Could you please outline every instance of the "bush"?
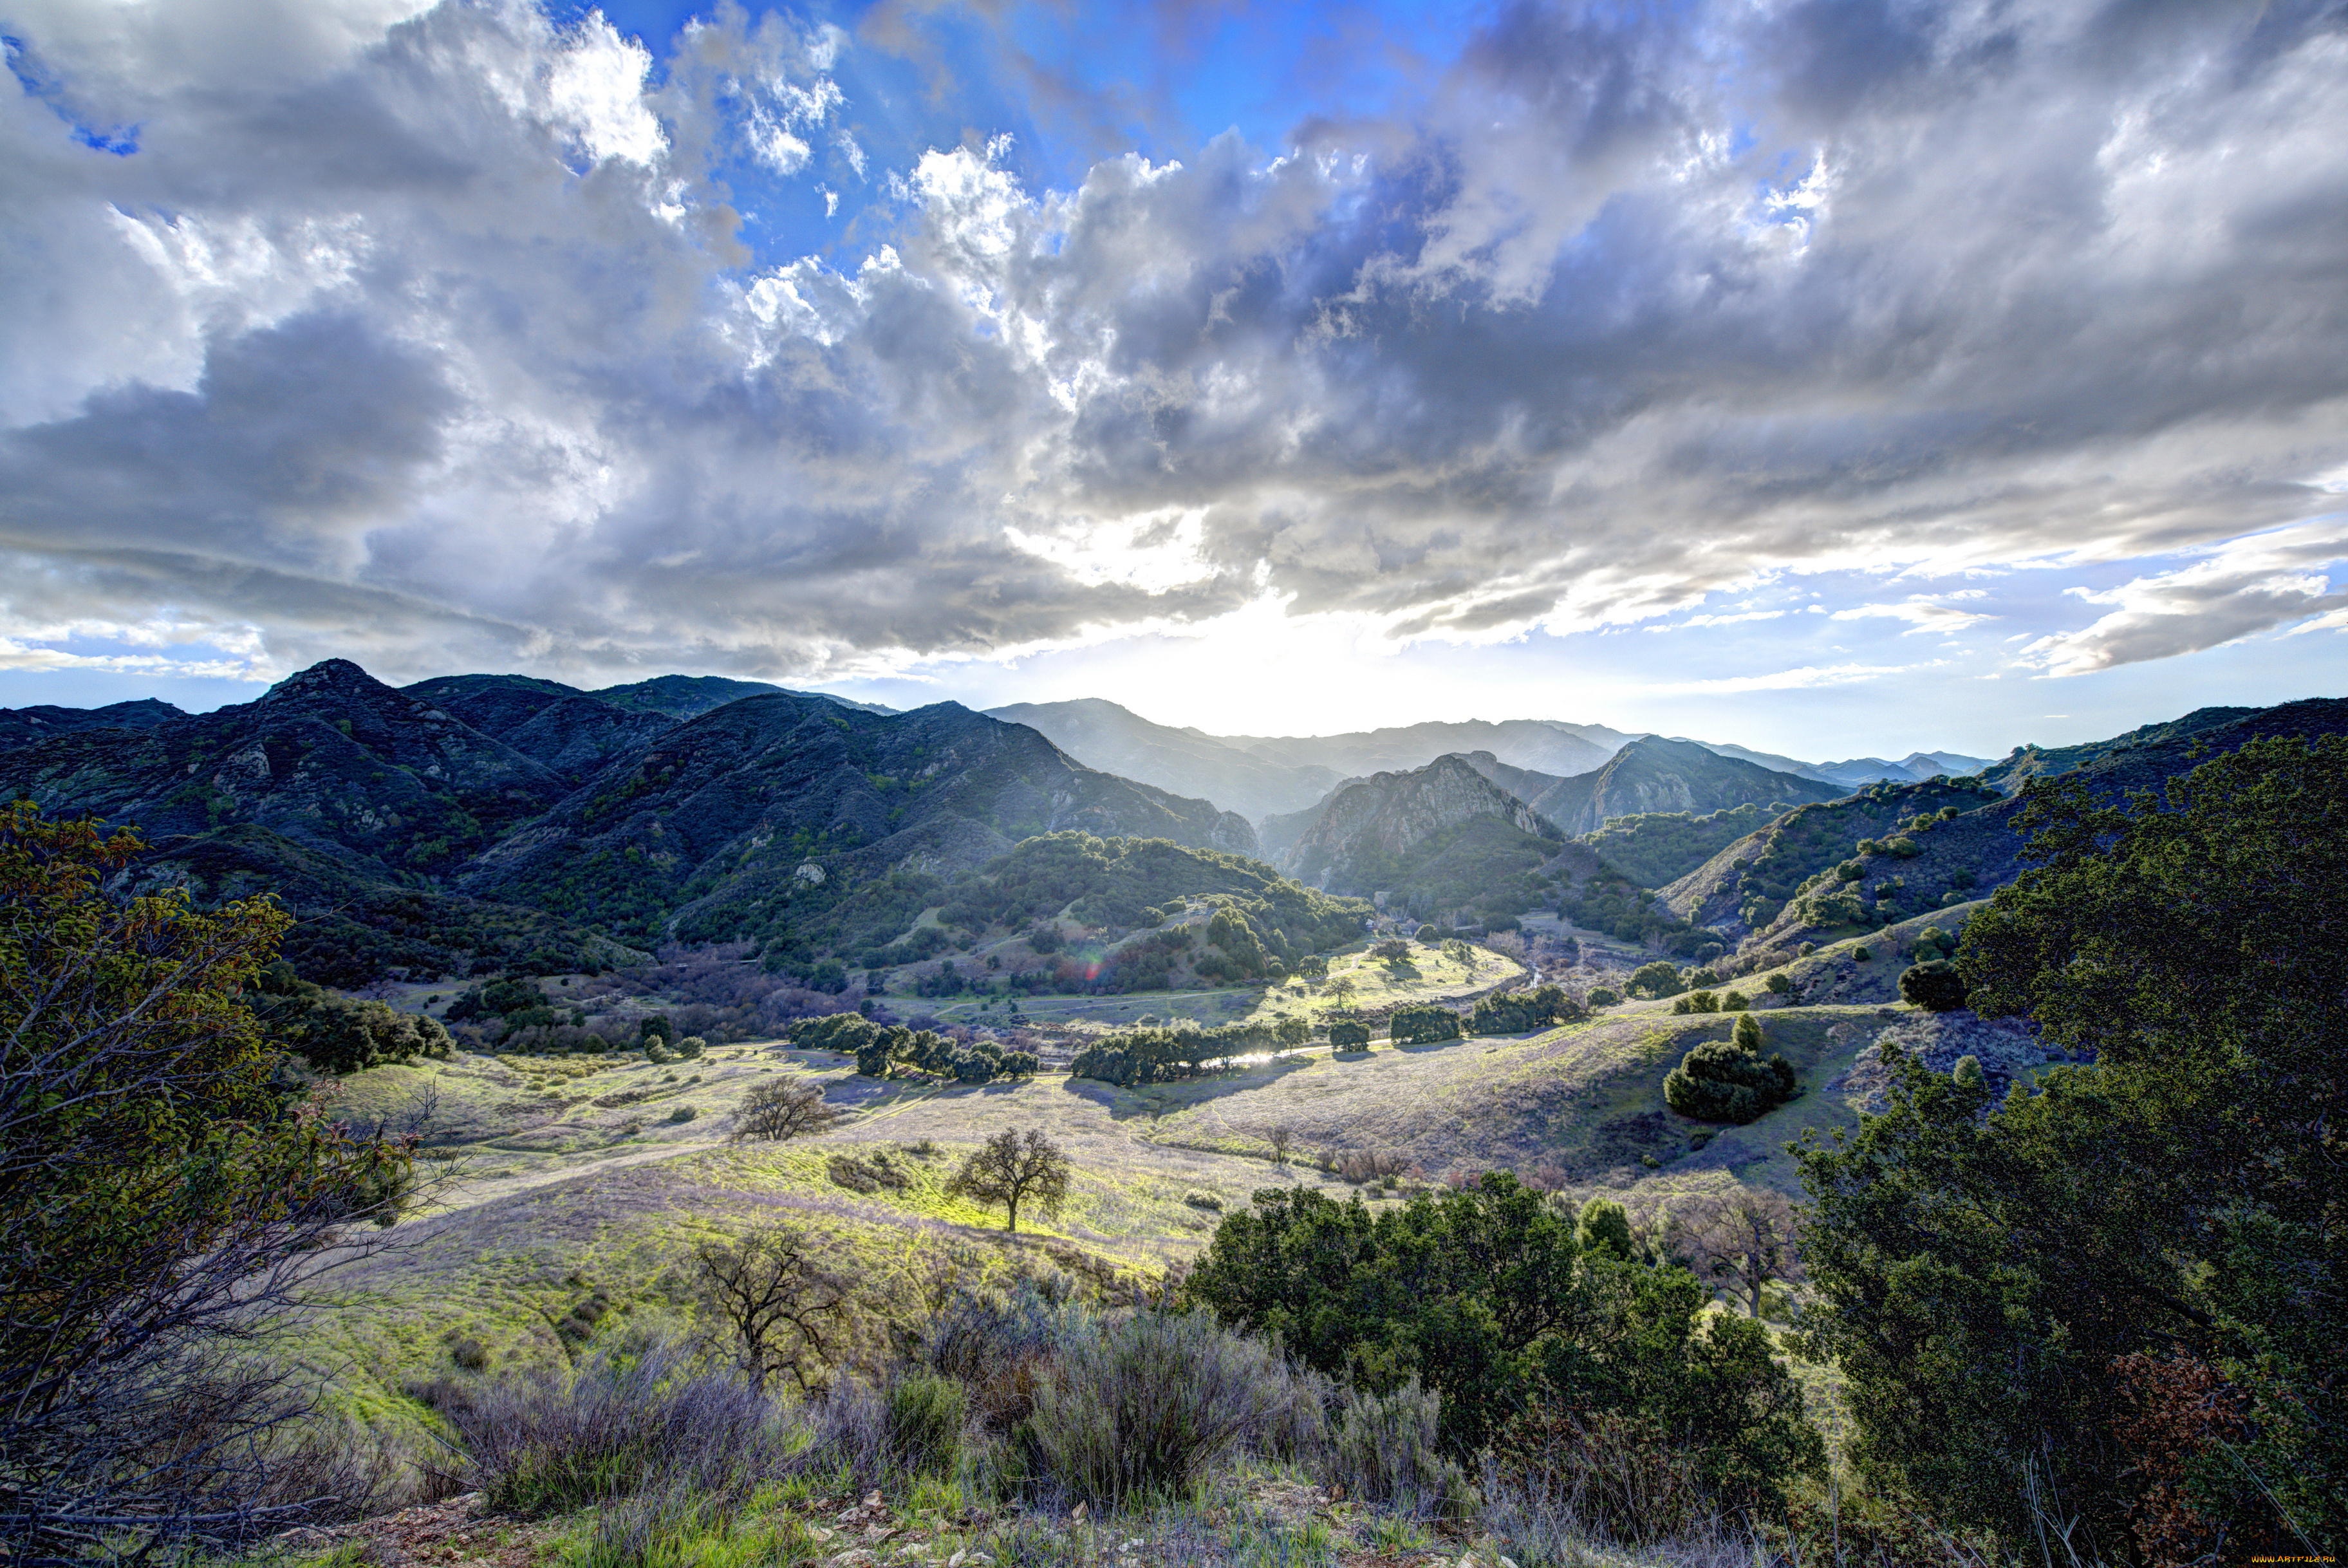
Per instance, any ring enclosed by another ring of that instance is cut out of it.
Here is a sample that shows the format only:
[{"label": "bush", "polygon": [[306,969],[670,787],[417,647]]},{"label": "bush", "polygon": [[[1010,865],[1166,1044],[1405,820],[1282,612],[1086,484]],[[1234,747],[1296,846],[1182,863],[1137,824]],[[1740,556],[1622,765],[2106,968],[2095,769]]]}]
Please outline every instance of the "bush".
[{"label": "bush", "polygon": [[1852,954],[1854,961],[1863,963],[1871,961],[1872,954],[1870,949],[1867,946],[1862,944],[1853,948]]},{"label": "bush", "polygon": [[561,1513],[631,1496],[655,1481],[738,1509],[763,1471],[781,1457],[771,1404],[736,1378],[701,1368],[675,1346],[658,1345],[632,1354],[601,1353],[575,1371],[531,1376],[499,1384],[446,1414],[469,1451],[471,1483],[495,1510],[529,1516]]},{"label": "bush", "polygon": [[1596,986],[1588,993],[1588,1003],[1593,1007],[1602,1007],[1619,1006],[1622,998],[1613,988],[1607,986]]},{"label": "bush", "polygon": [[684,1060],[693,1060],[701,1057],[706,1047],[706,1041],[699,1036],[692,1036],[679,1041],[674,1048],[677,1058]]},{"label": "bush", "polygon": [[697,1119],[698,1113],[697,1109],[688,1103],[675,1107],[666,1119],[671,1125],[688,1123]]},{"label": "bush", "polygon": [[1448,1511],[1468,1498],[1467,1477],[1457,1464],[1441,1454],[1438,1443],[1441,1397],[1413,1377],[1387,1395],[1366,1394],[1349,1385],[1334,1439],[1329,1479],[1352,1498],[1420,1518]]},{"label": "bush", "polygon": [[960,1382],[934,1372],[915,1370],[900,1377],[888,1388],[885,1398],[888,1438],[891,1450],[908,1470],[953,1470],[959,1454],[961,1435],[968,1411],[967,1394]]},{"label": "bush", "polygon": [[1950,1012],[1964,1007],[1968,999],[1968,988],[1954,965],[1944,959],[1934,959],[1910,966],[1899,978],[1901,997],[1915,1006],[1935,1013]]},{"label": "bush", "polygon": [[1719,998],[1710,990],[1700,990],[1675,999],[1672,1011],[1675,1014],[1709,1014],[1720,1011]]},{"label": "bush", "polygon": [[1448,1008],[1431,1006],[1406,1006],[1395,1009],[1390,1016],[1388,1023],[1389,1036],[1395,1045],[1430,1043],[1459,1038],[1461,1035],[1460,1018]]},{"label": "bush", "polygon": [[1371,1036],[1367,1026],[1356,1021],[1348,1020],[1333,1024],[1329,1029],[1328,1036],[1333,1051],[1365,1050],[1369,1049]]},{"label": "bush", "polygon": [[1664,1080],[1665,1099],[1673,1110],[1698,1120],[1746,1124],[1795,1097],[1797,1090],[1794,1069],[1780,1053],[1763,1058],[1759,1054],[1764,1039],[1758,1018],[1749,1012],[1739,1015],[1731,1040],[1704,1042],[1692,1048]]},{"label": "bush", "polygon": [[1441,934],[1432,923],[1421,924],[1415,934],[1415,940],[1426,945],[1436,946],[1439,945],[1442,940]]},{"label": "bush", "polygon": [[1765,983],[1767,990],[1776,995],[1787,995],[1793,992],[1795,986],[1789,976],[1780,972],[1770,975]]},{"label": "bush", "polygon": [[1145,1312],[1117,1322],[1089,1321],[1061,1337],[1057,1363],[1037,1388],[1030,1429],[1049,1474],[1080,1496],[1111,1505],[1153,1497],[1193,1495],[1212,1467],[1252,1439],[1265,1443],[1292,1414],[1301,1391],[1284,1362],[1263,1344],[1223,1329],[1206,1313],[1178,1316]]}]

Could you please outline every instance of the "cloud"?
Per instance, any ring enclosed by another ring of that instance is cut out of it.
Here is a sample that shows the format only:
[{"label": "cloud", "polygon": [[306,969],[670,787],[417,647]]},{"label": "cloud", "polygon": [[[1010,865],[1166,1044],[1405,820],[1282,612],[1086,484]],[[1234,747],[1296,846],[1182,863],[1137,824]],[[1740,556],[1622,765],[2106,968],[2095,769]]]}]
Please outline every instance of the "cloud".
[{"label": "cloud", "polygon": [[[1491,17],[1410,120],[1310,119],[1278,150],[1224,137],[1174,162],[1106,156],[1065,191],[1016,179],[993,127],[874,179],[897,204],[850,219],[838,256],[756,257],[724,174],[743,160],[820,198],[818,149],[853,146],[860,115],[831,74],[843,38],[781,15],[717,11],[656,59],[598,18],[562,27],[526,4],[89,6],[33,5],[0,114],[0,548],[70,590],[78,617],[125,626],[170,614],[258,629],[272,662],[351,652],[394,676],[472,664],[583,674],[682,666],[812,681],[1200,623],[1262,601],[1369,628],[1375,639],[1476,642],[1659,620],[1776,573],[2001,573],[2028,564],[2162,561],[2320,515],[2348,458],[2348,32],[2319,8],[2210,4],[2118,31],[2070,5],[1509,5]],[[2261,565],[2230,547],[2193,567],[2140,573],[2084,632],[2041,631],[2029,657],[2059,673],[2182,652],[2326,610],[2319,562]],[[1940,593],[1835,612],[1955,632],[1987,617]],[[1748,677],[1756,691],[1884,672],[1854,664]],[[129,157],[76,139],[98,125],[139,128]]]},{"label": "cloud", "polygon": [[[1962,610],[1921,594],[1899,603],[1864,603],[1831,612],[1831,620],[1890,618],[1911,623],[1905,635],[1924,633],[1954,633],[1995,618],[1988,614]],[[1938,596],[1942,599],[1960,600],[1982,596],[1977,590]]]},{"label": "cloud", "polygon": [[2348,564],[2348,524],[2330,520],[2229,542],[2189,565],[2133,580],[2110,591],[2071,591],[2087,603],[2114,606],[2108,613],[2081,630],[2045,636],[2021,650],[2022,659],[2055,676],[2077,675],[2214,647],[2242,637],[2305,621],[2305,631],[2348,625],[2348,585],[2335,587],[2324,569]]},{"label": "cloud", "polygon": [[1657,694],[1707,694],[1728,695],[1751,692],[1803,689],[1866,682],[1884,676],[1908,674],[1925,665],[1871,665],[1845,664],[1825,666],[1805,666],[1762,675],[1717,678],[1659,685],[1647,689]]}]

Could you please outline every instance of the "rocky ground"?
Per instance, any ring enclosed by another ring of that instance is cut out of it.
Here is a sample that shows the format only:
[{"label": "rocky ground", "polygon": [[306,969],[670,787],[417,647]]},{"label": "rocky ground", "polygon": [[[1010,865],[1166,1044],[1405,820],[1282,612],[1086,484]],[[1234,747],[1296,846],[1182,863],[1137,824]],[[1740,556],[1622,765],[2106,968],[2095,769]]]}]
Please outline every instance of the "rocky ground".
[{"label": "rocky ground", "polygon": [[2079,1059],[2042,1039],[2034,1026],[2018,1018],[1986,1019],[1967,1009],[1941,1014],[1911,1013],[1879,1031],[1849,1068],[1828,1085],[1828,1090],[1849,1096],[1852,1103],[1870,1115],[1889,1109],[1890,1073],[1883,1058],[1883,1046],[1890,1043],[1917,1058],[1931,1071],[1947,1075],[1965,1055],[1978,1057],[1993,1097],[2001,1099],[2013,1081],[2047,1064]]}]

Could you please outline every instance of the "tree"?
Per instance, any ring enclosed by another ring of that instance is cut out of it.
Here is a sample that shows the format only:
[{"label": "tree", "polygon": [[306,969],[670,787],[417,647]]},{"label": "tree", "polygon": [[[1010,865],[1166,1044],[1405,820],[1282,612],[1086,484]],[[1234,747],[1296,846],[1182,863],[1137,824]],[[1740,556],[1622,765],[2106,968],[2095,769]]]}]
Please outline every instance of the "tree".
[{"label": "tree", "polygon": [[850,1291],[842,1279],[819,1266],[803,1231],[787,1225],[755,1230],[736,1243],[704,1243],[696,1250],[704,1301],[732,1330],[737,1361],[752,1386],[762,1392],[772,1377],[788,1371],[804,1392],[817,1387],[828,1338],[843,1318]]},{"label": "tree", "polygon": [[1289,1123],[1279,1123],[1268,1130],[1266,1136],[1273,1152],[1274,1167],[1283,1167],[1287,1164],[1294,1136],[1294,1130]]},{"label": "tree", "polygon": [[1333,1052],[1353,1050],[1367,1050],[1370,1046],[1371,1036],[1367,1026],[1356,1021],[1344,1020],[1331,1025],[1328,1035]]},{"label": "tree", "polygon": [[768,1140],[779,1141],[829,1131],[840,1113],[825,1101],[822,1088],[816,1085],[796,1085],[784,1080],[757,1085],[744,1098],[728,1141]]},{"label": "tree", "polygon": [[1311,1024],[1303,1017],[1292,1015],[1284,1015],[1274,1024],[1274,1039],[1282,1048],[1293,1048],[1305,1045],[1311,1038]]},{"label": "tree", "polygon": [[1412,955],[1410,944],[1402,938],[1389,938],[1375,944],[1371,954],[1390,966],[1400,966],[1408,963]]},{"label": "tree", "polygon": [[1023,1134],[1007,1130],[994,1136],[971,1154],[945,1187],[948,1194],[970,1198],[984,1205],[1003,1204],[1006,1209],[1006,1230],[1015,1234],[1019,1208],[1029,1202],[1050,1216],[1057,1216],[1067,1196],[1071,1169],[1069,1157],[1037,1129],[1029,1129]]},{"label": "tree", "polygon": [[1585,1202],[1577,1217],[1576,1239],[1583,1253],[1601,1253],[1626,1263],[1633,1258],[1632,1233],[1627,1212],[1618,1202],[1594,1196]]},{"label": "tree", "polygon": [[137,898],[106,892],[105,880],[130,867],[145,846],[128,830],[107,835],[92,821],[50,821],[29,801],[0,809],[0,1539],[18,1562],[60,1561],[111,1550],[224,1549],[316,1515],[325,1501],[272,1473],[287,1429],[315,1407],[304,1378],[266,1369],[252,1350],[299,1305],[322,1270],[375,1250],[348,1232],[353,1221],[387,1217],[407,1186],[413,1140],[342,1124],[276,1073],[283,1060],[247,1001],[292,921],[266,899],[198,913],[180,891]]},{"label": "tree", "polygon": [[1461,1028],[1459,1016],[1447,1008],[1433,1006],[1410,1006],[1395,1008],[1388,1019],[1389,1038],[1397,1046],[1417,1043],[1434,1043],[1460,1037]]},{"label": "tree", "polygon": [[1774,1191],[1741,1187],[1727,1195],[1702,1195],[1673,1212],[1671,1227],[1673,1244],[1692,1257],[1702,1274],[1729,1281],[1742,1294],[1750,1316],[1760,1317],[1764,1287],[1772,1281],[1792,1282],[1799,1278],[1796,1215],[1789,1201]]},{"label": "tree", "polygon": [[1818,1303],[1809,1353],[1836,1357],[1850,1388],[1853,1459],[1866,1475],[1920,1498],[1945,1525],[1989,1530],[2034,1549],[2037,1498],[2082,1558],[2186,1560],[2211,1553],[2339,1553],[2348,1543],[2348,1382],[2338,1374],[2348,1315],[2348,1234],[2339,1210],[2338,1130],[2348,1123],[2348,916],[2338,892],[2348,882],[2348,738],[2255,740],[2148,795],[2106,804],[2076,779],[2033,781],[2017,819],[2034,865],[1966,923],[1957,964],[1984,1015],[2025,1014],[2055,1043],[2096,1060],[2050,1068],[2029,1092],[2000,1101],[1895,1053],[1892,1105],[1839,1148],[1811,1148],[1801,1160],[1814,1210],[1803,1243]]},{"label": "tree", "polygon": [[1358,989],[1355,981],[1349,975],[1341,975],[1329,985],[1329,991],[1340,1008],[1350,1007]]},{"label": "tree", "polygon": [[1666,997],[1675,995],[1686,988],[1677,966],[1665,960],[1656,960],[1643,965],[1632,973],[1626,985],[1627,994],[1634,997]]},{"label": "tree", "polygon": [[1910,967],[1900,975],[1899,985],[1903,999],[1921,1009],[1937,1013],[1953,1011],[1965,1006],[1969,990],[1954,965],[1943,959],[1931,959]]}]

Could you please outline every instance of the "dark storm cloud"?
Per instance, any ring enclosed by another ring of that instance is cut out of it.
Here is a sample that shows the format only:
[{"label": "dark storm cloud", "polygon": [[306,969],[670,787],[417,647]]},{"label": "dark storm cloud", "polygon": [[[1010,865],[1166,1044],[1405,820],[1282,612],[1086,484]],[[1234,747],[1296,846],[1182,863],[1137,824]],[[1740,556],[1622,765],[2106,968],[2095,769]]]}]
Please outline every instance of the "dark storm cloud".
[{"label": "dark storm cloud", "polygon": [[1226,137],[1174,168],[1113,157],[1068,193],[1027,191],[974,147],[900,171],[901,230],[857,268],[747,265],[716,162],[755,139],[779,169],[827,133],[826,38],[731,13],[683,36],[665,72],[606,28],[554,29],[527,6],[450,2],[351,50],[315,15],[233,70],[62,5],[32,33],[46,68],[141,134],[134,157],[92,152],[46,101],[0,103],[0,182],[18,242],[0,256],[0,291],[38,305],[0,329],[0,531],[26,562],[54,562],[75,623],[138,624],[160,604],[256,629],[282,659],[321,634],[298,601],[341,605],[386,672],[501,661],[578,670],[653,662],[807,677],[1212,615],[1263,593],[1375,618],[1394,635],[1479,635],[1649,617],[1764,573],[1870,566],[1988,571],[2053,554],[2148,564],[2092,629],[2035,643],[2031,658],[2058,672],[2158,656],[2327,612],[2343,530],[2308,521],[2287,551],[2223,542],[2339,508],[2316,480],[2348,463],[2348,37],[2336,7],[1934,5],[1834,0],[1776,6],[1511,5],[1470,45],[1413,125],[1308,123],[1277,160]]}]

